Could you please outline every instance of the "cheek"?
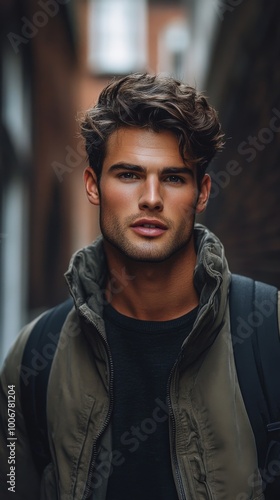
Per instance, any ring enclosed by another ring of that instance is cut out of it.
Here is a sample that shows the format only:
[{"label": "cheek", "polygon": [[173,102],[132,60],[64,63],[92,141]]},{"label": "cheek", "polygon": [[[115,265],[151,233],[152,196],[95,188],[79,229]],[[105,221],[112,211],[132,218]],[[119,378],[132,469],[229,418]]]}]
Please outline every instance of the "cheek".
[{"label": "cheek", "polygon": [[176,203],[173,203],[173,207],[171,209],[174,216],[178,219],[182,219],[186,221],[189,221],[195,215],[196,211],[196,203],[197,199],[195,195],[195,194],[192,196],[187,196],[183,197],[179,200],[176,201]]},{"label": "cheek", "polygon": [[118,189],[114,186],[115,187],[106,186],[106,189],[101,191],[101,201],[103,210],[107,209],[116,213],[126,209],[130,210],[136,205],[137,207],[137,195],[134,190],[122,189]]}]

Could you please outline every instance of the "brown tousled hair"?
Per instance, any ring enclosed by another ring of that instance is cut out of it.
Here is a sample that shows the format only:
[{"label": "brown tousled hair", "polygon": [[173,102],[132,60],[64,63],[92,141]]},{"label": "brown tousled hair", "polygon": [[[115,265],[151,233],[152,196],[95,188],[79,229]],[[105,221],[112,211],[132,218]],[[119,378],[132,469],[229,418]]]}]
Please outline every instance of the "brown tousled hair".
[{"label": "brown tousled hair", "polygon": [[193,162],[197,167],[197,179],[199,185],[207,167],[216,153],[221,150],[224,144],[220,123],[215,109],[210,106],[204,95],[193,88],[171,77],[137,73],[113,80],[103,89],[95,106],[86,112],[81,122],[81,133],[85,140],[85,144],[90,166],[95,172],[99,181],[101,175],[103,162],[106,151],[107,140],[114,131],[122,127],[130,127],[147,128],[154,131],[169,130],[175,134],[178,139],[179,150],[183,160],[187,162]]}]

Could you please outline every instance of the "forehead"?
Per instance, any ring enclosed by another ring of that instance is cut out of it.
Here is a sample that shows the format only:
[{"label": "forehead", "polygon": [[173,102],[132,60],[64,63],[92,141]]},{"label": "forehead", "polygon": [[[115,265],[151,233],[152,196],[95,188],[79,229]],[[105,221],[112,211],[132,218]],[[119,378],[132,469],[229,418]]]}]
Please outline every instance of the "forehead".
[{"label": "forehead", "polygon": [[171,132],[166,130],[157,132],[147,129],[131,128],[121,128],[112,133],[107,142],[106,151],[104,161],[103,168],[109,167],[114,163],[123,162],[140,165],[147,167],[152,164],[163,166],[183,166],[185,164],[180,154],[177,136]]}]

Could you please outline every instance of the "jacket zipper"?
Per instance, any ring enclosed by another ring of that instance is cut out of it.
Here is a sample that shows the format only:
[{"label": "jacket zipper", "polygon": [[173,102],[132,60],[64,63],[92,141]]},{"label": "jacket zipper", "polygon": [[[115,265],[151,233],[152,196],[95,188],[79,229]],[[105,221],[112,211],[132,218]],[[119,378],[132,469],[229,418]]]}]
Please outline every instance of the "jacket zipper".
[{"label": "jacket zipper", "polygon": [[208,482],[207,484],[205,469],[203,463],[201,464],[197,457],[195,459],[199,472],[199,476],[198,481],[204,485],[207,493],[208,495],[209,500],[212,500],[213,498],[212,493],[210,489]]},{"label": "jacket zipper", "polygon": [[84,313],[80,311],[80,314],[88,321],[92,324],[98,333],[105,347],[107,353],[109,364],[109,405],[107,413],[106,418],[103,423],[102,427],[96,436],[92,454],[90,468],[89,467],[88,477],[84,494],[81,500],[86,500],[90,492],[90,487],[91,481],[95,466],[97,453],[96,444],[98,440],[105,430],[110,420],[113,404],[113,364],[111,355],[109,345],[107,341],[101,332],[98,328],[88,316]]},{"label": "jacket zipper", "polygon": [[172,407],[170,394],[171,392],[171,380],[176,367],[178,363],[177,361],[173,367],[170,374],[168,382],[168,387],[167,400],[171,422],[171,450],[172,458],[175,470],[176,477],[179,488],[180,500],[186,500],[186,497],[181,476],[178,459],[176,451],[176,447],[175,443],[176,437],[176,424],[174,412]]},{"label": "jacket zipper", "polygon": [[209,497],[209,500],[212,500],[213,499],[212,492],[210,490],[208,483],[207,484],[206,479],[203,479],[202,482],[204,485]]},{"label": "jacket zipper", "polygon": [[[181,475],[179,465],[178,458],[176,452],[176,447],[175,443],[176,435],[176,424],[174,412],[172,406],[170,394],[171,392],[171,380],[179,361],[179,357],[171,371],[168,383],[168,395],[167,399],[171,421],[172,440],[171,444],[172,448],[172,457],[175,468],[176,477],[179,488],[179,492],[181,500],[186,500],[186,496]],[[207,482],[205,473],[202,473],[200,480],[204,485],[208,495],[209,499],[210,500],[213,498],[212,493]]]}]

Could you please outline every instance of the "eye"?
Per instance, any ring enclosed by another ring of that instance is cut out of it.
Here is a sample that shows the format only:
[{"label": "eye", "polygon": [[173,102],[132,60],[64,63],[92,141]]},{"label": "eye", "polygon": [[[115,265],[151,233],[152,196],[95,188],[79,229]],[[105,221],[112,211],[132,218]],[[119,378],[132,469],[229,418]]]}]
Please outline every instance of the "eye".
[{"label": "eye", "polygon": [[185,179],[179,176],[175,175],[169,175],[169,176],[165,178],[165,182],[167,182],[175,184],[181,184],[185,183]]},{"label": "eye", "polygon": [[132,172],[124,172],[122,173],[121,173],[117,176],[121,179],[130,180],[138,179],[138,178],[137,174],[136,174]]}]

